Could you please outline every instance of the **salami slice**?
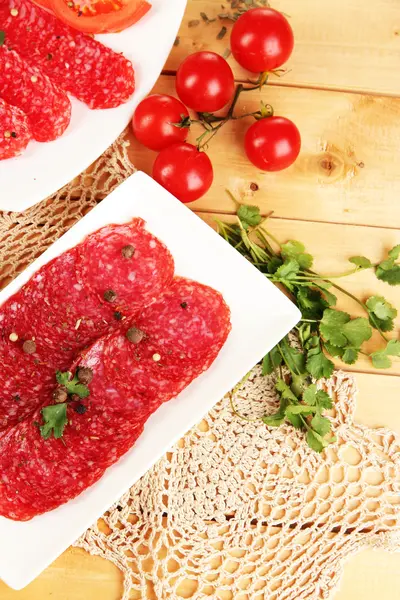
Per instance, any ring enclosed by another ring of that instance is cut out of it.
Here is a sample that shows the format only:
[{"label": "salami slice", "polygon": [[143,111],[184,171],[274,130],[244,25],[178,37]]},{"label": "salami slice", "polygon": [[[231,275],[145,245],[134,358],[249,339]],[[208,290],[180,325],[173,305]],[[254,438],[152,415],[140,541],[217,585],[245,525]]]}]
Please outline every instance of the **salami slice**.
[{"label": "salami slice", "polygon": [[118,324],[111,306],[102,305],[94,294],[76,278],[75,264],[79,247],[75,247],[53,260],[37,272],[29,283],[14,297],[8,300],[4,309],[5,318],[2,327],[6,335],[17,334],[21,341],[34,339],[40,360],[50,365],[55,369],[65,370],[69,368],[76,352],[89,345],[96,339]]},{"label": "salami slice", "polygon": [[40,362],[36,353],[29,354],[23,351],[18,343],[0,336],[0,432],[21,421],[32,413],[42,401],[42,396],[47,394],[49,390],[53,389],[55,381],[54,370],[47,365]]},{"label": "salami slice", "polygon": [[0,160],[8,159],[19,155],[27,146],[32,136],[27,117],[21,110],[14,106],[7,104],[4,100],[0,98]]},{"label": "salami slice", "polygon": [[118,389],[114,382],[108,377],[105,371],[105,358],[104,351],[112,342],[115,337],[119,337],[118,331],[99,340],[87,351],[83,353],[80,358],[76,360],[73,369],[74,371],[80,368],[89,368],[93,373],[93,378],[89,385],[90,395],[88,401],[90,404],[92,398],[106,398],[106,404],[108,409],[127,416],[127,417],[142,421],[146,419],[152,411],[154,406],[153,399],[148,392],[144,394],[140,394],[137,390],[133,389],[126,393]]},{"label": "salami slice", "polygon": [[1,28],[5,31],[8,44],[28,62],[37,67],[57,85],[84,102],[92,109],[116,107],[127,101],[134,91],[134,73],[132,65],[123,55],[114,52],[88,35],[81,33],[62,23],[51,14],[27,0],[0,0],[0,18]]},{"label": "salami slice", "polygon": [[63,134],[69,124],[71,116],[71,104],[67,95],[36,68],[31,66],[14,51],[9,50],[4,44],[0,49],[0,96],[7,102],[23,110],[27,116],[32,134],[37,141],[44,142],[54,140]]},{"label": "salami slice", "polygon": [[160,395],[171,396],[171,392],[175,395],[210,366],[223,346],[230,331],[230,311],[220,294],[211,288],[187,279],[176,277],[170,287],[155,301],[142,311],[134,326],[140,333],[140,342],[131,343],[126,335],[113,336],[105,351],[106,371],[109,378],[117,383],[118,387],[126,392],[132,389],[133,381],[136,389],[141,390],[158,387]]},{"label": "salami slice", "polygon": [[153,301],[165,288],[172,281],[174,270],[174,262],[170,253],[163,243],[145,229],[145,222],[141,219],[134,219],[131,223],[120,225],[110,225],[89,236],[81,247],[77,264],[77,273],[79,281],[86,283],[99,298],[104,303],[114,306],[116,310],[130,313]]}]

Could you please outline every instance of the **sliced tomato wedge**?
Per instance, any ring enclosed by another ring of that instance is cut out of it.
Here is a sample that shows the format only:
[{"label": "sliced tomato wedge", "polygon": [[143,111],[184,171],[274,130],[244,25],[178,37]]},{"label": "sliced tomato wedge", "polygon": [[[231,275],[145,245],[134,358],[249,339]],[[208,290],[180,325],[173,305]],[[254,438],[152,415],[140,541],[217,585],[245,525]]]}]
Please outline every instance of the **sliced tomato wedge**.
[{"label": "sliced tomato wedge", "polygon": [[146,0],[35,0],[51,9],[59,19],[77,30],[88,33],[101,33],[122,31],[135,23],[147,13],[151,6]]},{"label": "sliced tomato wedge", "polygon": [[52,0],[33,0],[34,4],[36,4],[49,10],[51,10],[52,2]]}]

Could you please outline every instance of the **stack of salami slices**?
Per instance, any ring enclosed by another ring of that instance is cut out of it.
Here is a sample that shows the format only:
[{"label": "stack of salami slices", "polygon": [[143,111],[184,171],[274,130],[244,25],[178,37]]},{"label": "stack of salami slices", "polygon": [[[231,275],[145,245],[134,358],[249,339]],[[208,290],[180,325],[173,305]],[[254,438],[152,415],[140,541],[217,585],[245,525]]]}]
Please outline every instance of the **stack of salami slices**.
[{"label": "stack of salami slices", "polygon": [[43,142],[54,140],[63,134],[69,124],[71,116],[71,105],[67,92],[86,103],[91,109],[110,108],[115,107],[127,101],[134,91],[134,73],[132,65],[124,56],[113,51],[94,39],[90,35],[76,31],[45,10],[28,0],[0,0],[0,28],[1,32],[0,53],[0,160],[13,157],[21,153],[31,139]]},{"label": "stack of salami slices", "polygon": [[[230,311],[220,294],[209,287],[174,275],[174,261],[167,248],[147,231],[141,218],[127,224],[107,226],[90,235],[81,243],[42,267],[23,288],[0,307],[0,515],[17,520],[26,520],[57,507],[75,497],[92,484],[135,443],[149,417],[159,406],[177,395],[214,362],[230,331]],[[89,393],[85,398],[71,396],[60,399],[67,408],[66,424],[60,437],[43,435],[43,412],[46,407],[58,405],[60,388],[56,380],[56,371],[75,375],[84,372]]]}]

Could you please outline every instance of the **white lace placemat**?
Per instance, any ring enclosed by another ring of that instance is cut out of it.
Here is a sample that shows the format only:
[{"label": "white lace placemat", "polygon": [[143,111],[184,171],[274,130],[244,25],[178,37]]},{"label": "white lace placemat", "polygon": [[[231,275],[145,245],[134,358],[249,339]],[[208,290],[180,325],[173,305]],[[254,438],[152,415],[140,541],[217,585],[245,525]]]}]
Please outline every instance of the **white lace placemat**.
[{"label": "white lace placemat", "polygon": [[[371,429],[354,423],[355,383],[350,375],[338,372],[325,386],[335,399],[335,409],[332,414],[333,428],[339,440],[319,456],[304,443],[304,435],[286,424],[277,429],[265,427],[260,421],[249,422],[234,415],[228,396],[219,402],[205,417],[201,423],[190,431],[76,543],[79,547],[112,561],[124,574],[123,600],[130,598],[169,600],[214,598],[224,600],[296,600],[328,598],[340,580],[344,559],[366,546],[377,546],[400,551],[400,438],[387,429]],[[260,367],[255,367],[250,378],[234,396],[235,405],[241,412],[254,416],[275,411],[278,405],[272,377],[262,377]]]}]

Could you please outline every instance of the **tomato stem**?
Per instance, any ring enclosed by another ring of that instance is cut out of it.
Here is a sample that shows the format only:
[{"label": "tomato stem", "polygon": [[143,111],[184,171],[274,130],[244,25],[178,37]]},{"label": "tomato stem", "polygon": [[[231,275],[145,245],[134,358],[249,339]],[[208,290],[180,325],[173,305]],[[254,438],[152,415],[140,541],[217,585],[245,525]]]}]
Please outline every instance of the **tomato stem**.
[{"label": "tomato stem", "polygon": [[[210,141],[217,133],[222,126],[231,120],[235,120],[251,116],[258,119],[273,115],[273,108],[270,104],[265,105],[262,103],[260,110],[236,116],[233,114],[239,98],[242,92],[256,90],[267,84],[269,72],[261,73],[256,85],[245,87],[241,82],[236,86],[235,93],[228,110],[225,116],[217,116],[211,113],[197,112],[198,119],[192,119],[190,123],[198,123],[206,130],[196,140],[198,150],[202,150],[207,148]],[[217,126],[212,124],[217,122]]]}]

